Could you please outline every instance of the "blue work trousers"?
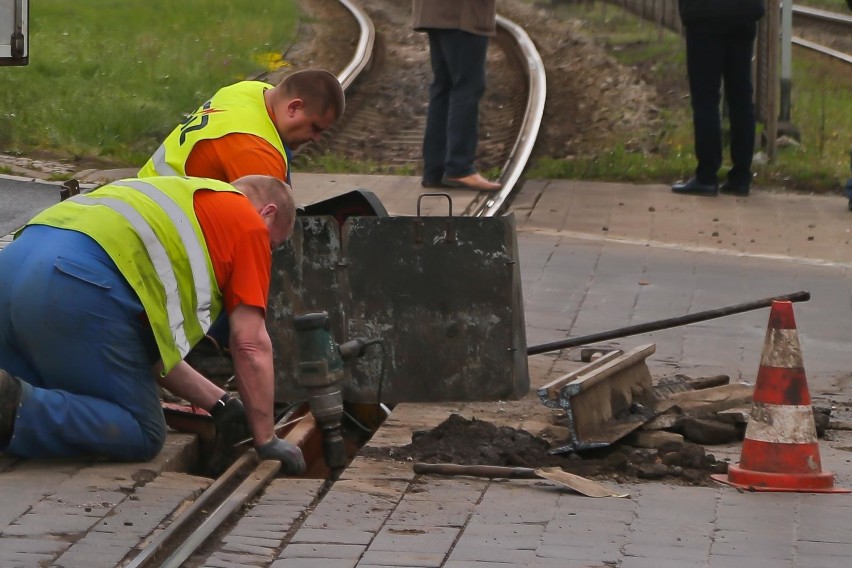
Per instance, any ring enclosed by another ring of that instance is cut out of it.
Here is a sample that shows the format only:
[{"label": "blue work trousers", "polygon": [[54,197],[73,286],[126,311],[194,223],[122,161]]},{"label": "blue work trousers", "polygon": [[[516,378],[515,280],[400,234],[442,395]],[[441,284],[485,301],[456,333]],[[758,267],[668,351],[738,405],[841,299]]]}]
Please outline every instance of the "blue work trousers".
[{"label": "blue work trousers", "polygon": [[476,172],[475,161],[478,142],[478,113],[480,100],[484,93],[486,84],[486,64],[488,37],[450,29],[429,29],[428,33],[433,80],[430,87],[430,96],[423,147],[424,169],[423,180],[429,182],[440,182],[444,176],[452,178],[464,177]]},{"label": "blue work trousers", "polygon": [[103,457],[124,461],[146,461],[154,457],[164,445],[166,428],[152,365],[158,358],[151,328],[142,320],[143,309],[139,298],[119,272],[115,264],[97,243],[82,233],[43,226],[30,226],[0,254],[0,367],[24,381],[23,395],[10,443],[0,451],[12,455],[33,458],[66,457]]},{"label": "blue work trousers", "polygon": [[727,176],[731,185],[748,187],[751,182],[751,168],[754,152],[756,123],[751,74],[751,62],[757,27],[755,20],[720,19],[687,24],[686,31],[687,66],[693,115],[695,150],[697,162],[696,177],[700,183],[715,184],[723,159],[720,107],[720,97],[723,84],[730,120],[730,151],[732,167]]}]

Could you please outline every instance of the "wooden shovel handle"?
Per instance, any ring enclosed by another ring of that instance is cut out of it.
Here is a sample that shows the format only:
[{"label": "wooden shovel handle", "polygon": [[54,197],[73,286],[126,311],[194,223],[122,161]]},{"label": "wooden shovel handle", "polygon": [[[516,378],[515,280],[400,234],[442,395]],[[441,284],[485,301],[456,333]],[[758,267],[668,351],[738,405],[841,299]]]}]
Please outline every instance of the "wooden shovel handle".
[{"label": "wooden shovel handle", "polygon": [[491,478],[534,479],[538,477],[533,468],[495,466],[475,465],[438,464],[422,463],[415,463],[413,467],[415,473],[421,474],[458,475]]}]

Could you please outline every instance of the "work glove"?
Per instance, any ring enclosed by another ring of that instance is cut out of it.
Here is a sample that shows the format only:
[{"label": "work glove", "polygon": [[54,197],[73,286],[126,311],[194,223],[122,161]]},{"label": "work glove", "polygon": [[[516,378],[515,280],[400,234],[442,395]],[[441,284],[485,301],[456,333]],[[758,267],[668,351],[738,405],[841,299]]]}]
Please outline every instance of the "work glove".
[{"label": "work glove", "polygon": [[217,406],[212,410],[211,415],[215,429],[215,437],[207,459],[206,470],[211,475],[218,476],[234,461],[235,457],[234,445],[243,440],[252,438],[249,428],[243,403],[237,397],[230,397],[221,407]]},{"label": "work glove", "polygon": [[306,464],[301,449],[296,445],[281,439],[275,436],[268,442],[255,448],[260,460],[279,460],[282,464],[284,473],[288,475],[300,475],[305,473],[306,469]]},{"label": "work glove", "polygon": [[238,398],[230,397],[221,408],[217,408],[212,414],[213,421],[217,432],[217,438],[222,440],[221,445],[223,448],[230,449],[240,441],[251,437],[244,406],[242,402]]}]

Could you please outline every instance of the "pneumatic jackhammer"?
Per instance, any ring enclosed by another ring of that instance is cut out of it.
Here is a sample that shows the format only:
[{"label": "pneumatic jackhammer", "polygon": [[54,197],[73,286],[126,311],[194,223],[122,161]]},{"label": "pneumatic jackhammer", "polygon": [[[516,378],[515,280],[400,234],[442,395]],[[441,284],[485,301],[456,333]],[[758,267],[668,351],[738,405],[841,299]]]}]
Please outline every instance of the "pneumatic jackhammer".
[{"label": "pneumatic jackhammer", "polygon": [[342,387],[345,365],[362,356],[368,346],[380,343],[380,339],[355,338],[339,345],[335,341],[330,330],[330,317],[326,311],[294,316],[294,327],[296,332],[299,355],[298,376],[298,384],[307,391],[310,410],[322,432],[324,456],[327,465],[335,479],[346,465],[347,459],[342,431],[343,404]]}]

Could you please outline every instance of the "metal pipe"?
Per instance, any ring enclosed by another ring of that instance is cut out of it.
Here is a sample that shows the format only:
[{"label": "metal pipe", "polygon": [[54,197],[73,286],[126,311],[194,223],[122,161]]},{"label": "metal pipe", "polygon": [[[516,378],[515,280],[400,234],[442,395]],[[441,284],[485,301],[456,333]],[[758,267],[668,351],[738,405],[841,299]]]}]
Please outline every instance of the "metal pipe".
[{"label": "metal pipe", "polygon": [[783,122],[789,122],[791,118],[792,65],[792,40],[793,0],[782,0],[781,23],[781,66],[780,89],[780,105],[779,120]]},{"label": "metal pipe", "polygon": [[773,297],[746,303],[660,320],[625,327],[609,331],[557,341],[530,347],[526,350],[528,355],[533,355],[615,339],[699,322],[772,306],[773,301],[787,301],[794,302],[809,301],[810,293],[806,291],[800,291],[789,295]]}]

